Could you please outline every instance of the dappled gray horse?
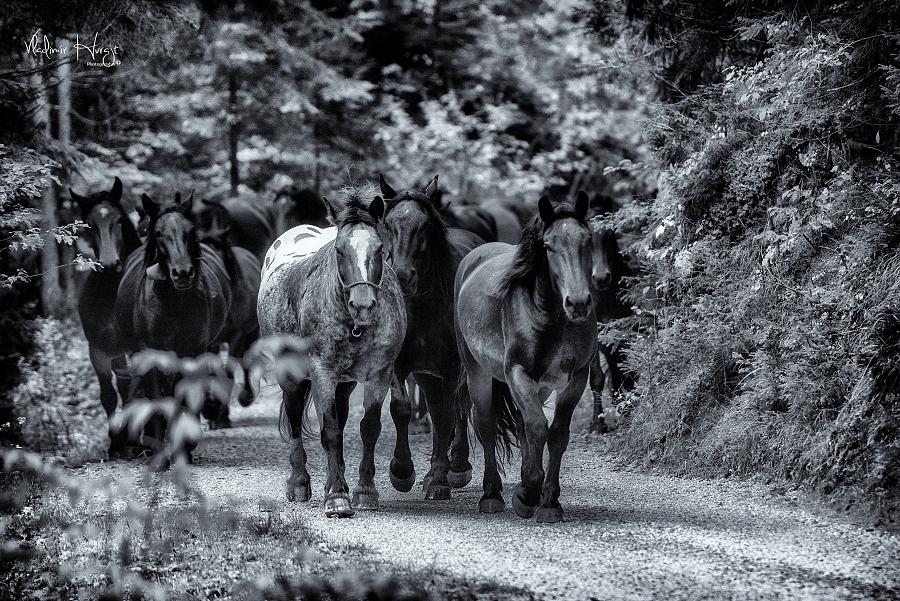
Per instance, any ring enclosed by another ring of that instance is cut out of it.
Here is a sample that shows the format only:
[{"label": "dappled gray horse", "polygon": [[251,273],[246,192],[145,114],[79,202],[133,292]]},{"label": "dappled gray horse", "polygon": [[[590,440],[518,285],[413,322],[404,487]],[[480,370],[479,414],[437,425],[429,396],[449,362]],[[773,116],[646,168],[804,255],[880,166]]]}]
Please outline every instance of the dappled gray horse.
[{"label": "dappled gray horse", "polygon": [[[273,244],[265,259],[257,311],[262,335],[295,334],[306,338],[309,344],[309,375],[304,379],[282,375],[278,380],[283,392],[282,421],[292,441],[290,460],[292,471],[287,483],[287,499],[305,501],[310,499],[310,483],[302,437],[307,403],[314,400],[321,427],[321,443],[328,459],[324,503],[326,516],[350,517],[356,509],[378,509],[378,495],[374,481],[374,451],[381,430],[380,411],[392,379],[394,363],[402,346],[406,329],[406,313],[401,289],[393,270],[384,262],[382,244],[376,228],[385,211],[382,198],[375,195],[373,186],[348,190],[344,209],[336,216],[328,206],[335,227],[323,230],[314,226],[299,226],[285,233]],[[364,416],[359,426],[364,448],[357,482],[351,501],[344,475],[343,432],[348,416],[350,395],[359,381],[364,384]],[[407,438],[398,436],[390,472],[415,479]],[[392,398],[391,404],[408,400]]]}]

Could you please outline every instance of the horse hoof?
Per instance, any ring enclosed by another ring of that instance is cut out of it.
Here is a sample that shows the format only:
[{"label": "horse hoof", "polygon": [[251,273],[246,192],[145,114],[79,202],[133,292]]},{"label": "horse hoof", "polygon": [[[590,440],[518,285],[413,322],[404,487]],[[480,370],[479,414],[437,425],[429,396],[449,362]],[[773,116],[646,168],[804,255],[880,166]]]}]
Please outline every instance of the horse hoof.
[{"label": "horse hoof", "polygon": [[289,480],[287,484],[287,499],[292,502],[296,501],[301,502],[307,502],[310,498],[310,488],[309,484],[297,484],[293,483]]},{"label": "horse hoof", "polygon": [[325,512],[325,516],[329,518],[336,517],[341,518],[352,517],[355,513],[350,504],[350,501],[344,497],[335,497],[337,498],[327,499],[324,504]]},{"label": "horse hoof", "polygon": [[498,498],[494,497],[483,497],[479,502],[479,513],[502,513],[505,509],[505,503],[501,496]]},{"label": "horse hoof", "polygon": [[171,462],[168,456],[164,453],[158,453],[153,456],[148,464],[148,471],[156,473],[163,472],[169,469],[171,465]]},{"label": "horse hoof", "polygon": [[433,479],[431,472],[424,477],[421,484],[422,484],[422,488],[423,492],[427,491]]},{"label": "horse hoof", "polygon": [[367,492],[363,493],[359,492],[354,492],[351,507],[356,510],[362,511],[369,510],[378,510],[379,506],[379,494],[377,492]]},{"label": "horse hoof", "polygon": [[431,483],[429,483],[425,492],[425,500],[447,500],[451,498],[451,490],[449,485],[442,485]]},{"label": "horse hoof", "polygon": [[242,389],[239,395],[237,400],[241,407],[248,407],[254,402],[255,398],[252,393],[246,390],[247,389]]},{"label": "horse hoof", "polygon": [[451,469],[448,473],[448,481],[451,487],[457,489],[462,488],[470,482],[472,478],[472,469],[460,472],[456,472]]},{"label": "horse hoof", "polygon": [[538,507],[535,513],[535,520],[539,523],[555,523],[563,521],[563,509],[559,506],[554,507]]},{"label": "horse hoof", "polygon": [[516,486],[512,499],[512,503],[515,513],[521,518],[528,519],[534,516],[536,509],[536,505],[528,505],[524,499],[525,493],[524,487],[521,484]]},{"label": "horse hoof", "polygon": [[389,470],[390,481],[395,490],[402,492],[409,492],[415,484],[416,475],[414,470],[407,478],[400,478],[394,474],[393,470]]}]

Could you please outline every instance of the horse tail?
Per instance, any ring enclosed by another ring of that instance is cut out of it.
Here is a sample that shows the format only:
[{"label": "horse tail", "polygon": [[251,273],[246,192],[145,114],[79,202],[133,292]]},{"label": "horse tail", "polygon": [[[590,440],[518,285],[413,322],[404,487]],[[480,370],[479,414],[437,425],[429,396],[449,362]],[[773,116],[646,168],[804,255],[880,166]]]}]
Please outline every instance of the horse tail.
[{"label": "horse tail", "polygon": [[496,379],[492,379],[492,403],[495,417],[497,441],[497,460],[502,464],[511,462],[512,456],[512,447],[518,447],[519,442],[516,431],[517,416],[519,412],[513,400],[511,392],[507,384]]},{"label": "horse tail", "polygon": [[[305,380],[297,385],[297,393],[303,397],[302,413],[300,417],[300,436],[305,440],[310,440],[315,434],[307,418],[312,398],[311,390],[312,386],[310,380]],[[287,411],[285,402],[283,399],[280,406],[279,427],[279,432],[282,439],[286,442],[290,442],[293,437],[293,429]]]}]

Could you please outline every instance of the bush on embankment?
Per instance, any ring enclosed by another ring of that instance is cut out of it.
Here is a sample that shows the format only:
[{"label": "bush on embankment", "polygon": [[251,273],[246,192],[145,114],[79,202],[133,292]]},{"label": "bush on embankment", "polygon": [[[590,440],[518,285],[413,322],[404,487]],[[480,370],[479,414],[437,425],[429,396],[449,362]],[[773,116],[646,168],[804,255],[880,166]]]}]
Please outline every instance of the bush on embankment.
[{"label": "bush on embankment", "polygon": [[[896,509],[900,500],[900,247],[900,68],[900,8],[890,2],[819,3],[800,12],[789,2],[739,9],[732,2],[717,34],[723,48],[696,87],[682,89],[661,108],[645,133],[663,172],[658,196],[635,202],[607,220],[622,230],[640,226],[643,235],[635,247],[647,270],[629,287],[628,296],[642,309],[643,333],[633,334],[629,324],[618,323],[619,332],[632,339],[626,367],[637,375],[638,386],[620,400],[620,408],[630,408],[628,425],[621,433],[622,455],[636,465],[698,475],[767,474],[818,490],[837,500],[874,502],[880,509]],[[619,15],[651,42],[665,26],[641,2],[624,2],[645,10]],[[678,63],[678,49],[659,47],[666,77]],[[679,3],[680,19],[701,3]],[[723,40],[757,52],[741,54]]]}]

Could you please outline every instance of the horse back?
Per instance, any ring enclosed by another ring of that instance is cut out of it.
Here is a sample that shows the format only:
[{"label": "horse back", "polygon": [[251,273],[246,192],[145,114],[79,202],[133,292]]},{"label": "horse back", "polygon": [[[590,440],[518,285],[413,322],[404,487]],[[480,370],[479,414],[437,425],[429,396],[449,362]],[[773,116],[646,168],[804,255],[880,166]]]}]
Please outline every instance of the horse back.
[{"label": "horse back", "polygon": [[227,199],[222,203],[231,216],[232,222],[231,240],[234,246],[249,250],[261,260],[275,237],[274,211],[272,206],[263,199],[253,195],[243,195]]},{"label": "horse back", "polygon": [[490,242],[476,247],[464,257],[458,268],[455,283],[455,324],[458,343],[463,361],[470,372],[476,362],[487,368],[496,379],[503,380],[504,350],[502,312],[503,308],[502,299],[496,292],[498,278],[510,267],[516,248],[506,243]]}]

